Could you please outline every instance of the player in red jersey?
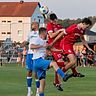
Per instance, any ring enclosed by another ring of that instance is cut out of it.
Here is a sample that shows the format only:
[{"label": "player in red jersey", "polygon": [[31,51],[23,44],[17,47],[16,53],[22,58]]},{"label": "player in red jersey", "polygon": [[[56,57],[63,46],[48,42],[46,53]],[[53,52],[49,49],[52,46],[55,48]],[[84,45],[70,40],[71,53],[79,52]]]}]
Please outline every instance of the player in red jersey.
[{"label": "player in red jersey", "polygon": [[[84,38],[84,34],[86,29],[90,26],[92,25],[92,23],[90,19],[86,18],[85,18],[78,24],[76,24],[72,25],[66,29],[61,33],[57,36],[51,44],[52,45],[54,45],[57,40],[63,36],[64,36],[62,40],[61,41],[60,45],[64,52],[64,54],[67,54],[67,56],[69,60],[69,61],[65,66],[63,69],[65,73],[68,69],[73,67],[74,68],[75,63],[76,65],[76,56],[74,51],[73,48],[74,43],[76,42],[78,38],[80,38],[82,42],[88,49],[89,50],[93,52],[94,54],[94,52],[88,45]],[[75,77],[75,74],[74,75]]]},{"label": "player in red jersey", "polygon": [[[48,37],[48,42],[49,46],[53,41],[55,37],[56,39],[56,36],[59,36],[57,35],[64,31],[64,29],[61,25],[57,24],[57,16],[53,13],[51,14],[50,15],[50,23],[49,21],[47,25],[46,29],[47,27]],[[60,82],[59,82],[57,73],[55,73],[55,76],[54,85],[56,85],[56,88],[59,90],[63,91],[63,89],[61,87]],[[59,49],[60,49],[60,43],[61,39],[60,37],[60,41],[59,39],[54,45],[54,48]],[[59,54],[55,52],[52,52],[52,54],[56,61],[58,60],[56,60],[58,56],[60,53]],[[58,51],[60,52],[62,50]]]},{"label": "player in red jersey", "polygon": [[[50,44],[51,45],[55,38],[65,30],[61,25],[57,24],[57,16],[53,13],[51,14],[50,15],[50,21],[47,25],[48,39],[48,44]],[[61,55],[60,51],[61,52],[62,52],[60,47],[60,43],[63,37],[56,41],[55,45],[54,43],[54,48],[56,49],[60,49],[58,51],[60,52],[55,52],[53,51],[52,53],[56,61],[62,57],[60,57]],[[63,89],[62,89],[59,81],[58,78],[57,74],[55,74],[55,79],[54,84],[58,90],[63,91]],[[75,74],[77,74],[78,73],[75,68],[72,68],[72,72]],[[61,63],[58,63],[59,67]],[[80,74],[80,77],[82,75],[83,76],[85,75]]]}]

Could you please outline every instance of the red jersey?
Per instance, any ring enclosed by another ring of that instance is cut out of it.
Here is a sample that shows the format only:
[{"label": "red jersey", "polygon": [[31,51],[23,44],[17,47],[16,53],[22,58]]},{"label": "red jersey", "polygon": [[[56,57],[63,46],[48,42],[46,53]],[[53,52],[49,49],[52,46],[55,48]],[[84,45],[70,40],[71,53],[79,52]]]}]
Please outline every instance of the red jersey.
[{"label": "red jersey", "polygon": [[69,27],[65,30],[66,34],[64,37],[64,39],[63,39],[66,44],[71,43],[69,44],[74,44],[81,35],[84,35],[85,31],[79,28],[77,24],[75,24]]},{"label": "red jersey", "polygon": [[79,28],[77,24],[75,24],[69,27],[65,30],[66,34],[62,40],[61,40],[60,44],[61,48],[66,52],[64,53],[71,54],[75,54],[73,48],[73,46],[74,44],[81,35],[84,35],[85,31]]},{"label": "red jersey", "polygon": [[[48,23],[47,26],[47,32],[50,33],[48,32],[53,32],[53,33],[60,29],[64,28],[59,24]],[[58,49],[59,47],[60,49],[60,44],[61,40],[60,38],[54,45],[54,47]],[[54,36],[54,38],[50,38],[49,33],[48,35],[48,44],[52,43],[55,38]]]}]

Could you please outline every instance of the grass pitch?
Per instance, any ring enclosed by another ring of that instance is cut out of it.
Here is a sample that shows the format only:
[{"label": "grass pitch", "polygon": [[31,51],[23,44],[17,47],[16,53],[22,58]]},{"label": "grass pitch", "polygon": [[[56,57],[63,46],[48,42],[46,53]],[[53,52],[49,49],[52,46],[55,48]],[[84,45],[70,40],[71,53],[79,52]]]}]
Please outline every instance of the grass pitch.
[{"label": "grass pitch", "polygon": [[[83,68],[84,67],[79,67],[78,69],[81,73],[85,74],[86,77],[82,78],[72,78],[70,79],[66,82],[62,82],[62,86],[64,90],[63,92],[58,91],[53,85],[54,72],[53,69],[49,70],[47,73],[46,83],[45,96],[96,96],[96,67],[92,67],[92,68],[87,67]],[[27,92],[26,77],[26,68],[21,68],[23,67],[16,65],[18,64],[6,64],[1,67],[0,68],[0,96],[27,96]],[[36,87],[35,86],[35,81],[33,76],[33,83],[32,88],[34,95],[32,96],[35,96],[35,91]]]}]

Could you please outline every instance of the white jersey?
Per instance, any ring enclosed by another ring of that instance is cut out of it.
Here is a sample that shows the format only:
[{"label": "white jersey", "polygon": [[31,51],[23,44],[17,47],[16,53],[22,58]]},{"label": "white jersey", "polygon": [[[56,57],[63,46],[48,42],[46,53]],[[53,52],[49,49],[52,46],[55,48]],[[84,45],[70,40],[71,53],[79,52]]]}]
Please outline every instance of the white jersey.
[{"label": "white jersey", "polygon": [[29,45],[28,54],[33,54],[33,52],[31,48],[30,47],[31,43],[32,45],[33,43],[34,38],[36,38],[40,35],[38,35],[38,31],[33,31],[29,33],[27,41],[29,42]]},{"label": "white jersey", "polygon": [[[33,58],[31,59],[37,59],[41,57],[44,58],[46,53],[46,48],[39,48],[37,49],[33,49],[34,53],[33,54]],[[34,40],[34,45],[37,45],[46,46],[46,40],[44,40],[39,37],[35,39]],[[33,43],[32,42],[32,44],[33,44]]]}]

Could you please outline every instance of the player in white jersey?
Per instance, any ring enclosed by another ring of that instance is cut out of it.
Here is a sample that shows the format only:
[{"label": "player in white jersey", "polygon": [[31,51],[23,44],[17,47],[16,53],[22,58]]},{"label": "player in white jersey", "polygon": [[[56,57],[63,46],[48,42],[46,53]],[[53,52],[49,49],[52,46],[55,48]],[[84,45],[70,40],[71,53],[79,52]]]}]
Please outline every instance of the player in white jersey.
[{"label": "player in white jersey", "polygon": [[32,57],[33,61],[33,69],[35,73],[36,71],[39,81],[40,79],[40,87],[39,96],[44,96],[45,81],[46,74],[46,70],[51,67],[53,67],[58,74],[63,78],[63,81],[67,81],[66,80],[68,76],[69,75],[65,74],[64,73],[58,66],[56,62],[49,60],[45,60],[44,58],[46,54],[46,46],[47,48],[45,37],[46,39],[47,33],[46,32],[46,28],[41,27],[39,30],[39,37],[38,37],[35,39],[33,41],[31,45],[31,49],[32,48],[34,53],[33,54],[33,59]]},{"label": "player in white jersey", "polygon": [[[38,32],[39,24],[36,22],[32,23],[32,24],[31,28],[32,26],[32,30],[28,35],[29,48],[27,53],[26,60],[27,76],[27,83],[28,91],[27,96],[31,96],[32,92],[31,93],[32,80],[32,76],[33,66],[33,62],[32,58],[33,56],[33,52],[31,48],[30,47],[31,43],[32,45],[33,39],[38,37]],[[39,88],[40,84],[38,79],[36,79],[36,86],[37,88],[36,96],[39,96]],[[36,74],[35,73],[35,78],[36,78]]]}]

